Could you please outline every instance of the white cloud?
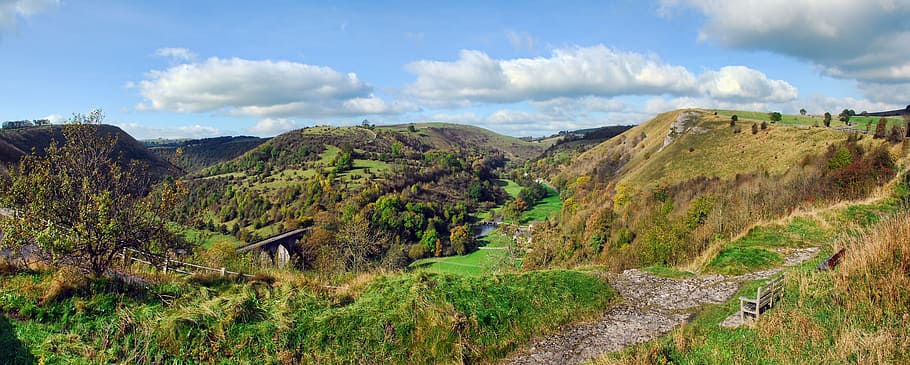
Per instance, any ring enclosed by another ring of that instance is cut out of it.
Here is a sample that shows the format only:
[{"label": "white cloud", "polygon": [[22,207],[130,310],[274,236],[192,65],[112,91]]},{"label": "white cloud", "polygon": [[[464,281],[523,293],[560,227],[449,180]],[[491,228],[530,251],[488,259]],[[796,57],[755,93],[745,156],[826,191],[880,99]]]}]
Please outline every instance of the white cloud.
[{"label": "white cloud", "polygon": [[769,102],[784,102],[797,99],[798,95],[797,89],[785,81],[768,79],[765,74],[744,66],[726,66],[717,71],[706,71],[699,79],[699,86],[705,95],[722,100],[745,102],[759,100]]},{"label": "white cloud", "polygon": [[265,118],[256,123],[254,126],[246,130],[245,132],[260,136],[272,136],[286,132],[297,128],[297,123],[293,120],[282,118]]},{"label": "white cloud", "polygon": [[26,17],[55,8],[60,4],[60,0],[2,0],[0,3],[0,34],[16,30],[18,19]]},{"label": "white cloud", "polygon": [[430,105],[445,106],[468,106],[475,102],[498,103],[512,103],[526,101],[543,101],[559,98],[579,98],[591,96],[606,98],[623,95],[656,95],[695,96],[706,94],[719,99],[781,101],[795,98],[796,89],[785,81],[768,79],[763,73],[741,66],[725,67],[718,71],[708,71],[699,78],[684,67],[666,64],[655,56],[646,56],[632,52],[622,52],[598,45],[590,47],[580,47],[554,50],[550,57],[524,58],[497,60],[480,51],[462,50],[458,60],[452,62],[422,60],[407,65],[405,69],[417,75],[415,82],[406,86],[405,92]]},{"label": "white cloud", "polygon": [[276,118],[285,117],[326,117],[359,116],[370,114],[397,114],[408,111],[416,110],[416,106],[406,102],[388,102],[372,94],[372,87],[358,78],[354,73],[344,74],[327,67],[284,61],[209,58],[205,62],[176,65],[164,71],[155,70],[148,73],[148,78],[135,84],[141,94],[147,101],[136,106],[138,110],[172,111],[186,113],[211,112],[224,112],[229,114]]},{"label": "white cloud", "polygon": [[910,48],[905,46],[910,40],[910,31],[907,20],[910,16],[910,0],[745,0],[739,1],[717,0],[662,0],[660,13],[667,14],[678,8],[694,8],[707,17],[707,22],[699,34],[699,39],[714,41],[729,47],[766,50],[811,61],[828,75],[867,82],[910,82]]},{"label": "white cloud", "polygon": [[225,134],[222,130],[211,126],[195,125],[172,127],[153,127],[137,123],[113,123],[132,136],[137,139],[148,139],[163,138],[168,139],[191,138],[195,139],[221,136]]},{"label": "white cloud", "polygon": [[191,51],[185,48],[160,48],[156,50],[155,55],[158,56],[168,58],[174,61],[193,61],[196,59],[197,55]]},{"label": "white cloud", "polygon": [[906,105],[897,104],[874,101],[867,99],[860,99],[849,97],[834,97],[817,95],[802,101],[791,103],[791,113],[803,107],[811,114],[822,114],[825,112],[830,112],[835,115],[845,109],[851,109],[858,113],[865,111],[873,112],[903,109]]},{"label": "white cloud", "polygon": [[527,100],[545,100],[558,97],[575,97],[588,95],[607,96],[634,94],[688,93],[695,91],[695,77],[683,67],[664,64],[654,57],[646,57],[637,53],[621,52],[600,45],[586,48],[556,49],[550,58],[520,58],[509,60],[494,60],[481,51],[462,50],[458,60],[453,62],[433,61],[417,61],[406,66],[408,70],[417,75],[417,80],[406,88],[407,92],[423,100],[441,102],[491,102],[506,103]]},{"label": "white cloud", "polygon": [[695,98],[691,97],[668,98],[656,97],[646,101],[643,108],[643,112],[652,116],[657,114],[679,109],[697,108],[712,109],[745,110],[761,111],[780,110],[779,104],[773,105],[762,102],[743,102],[727,101],[704,97]]},{"label": "white cloud", "polygon": [[511,30],[507,30],[505,33],[506,37],[512,46],[514,48],[518,50],[526,50],[530,51],[535,49],[537,44],[537,40],[529,33],[525,32],[518,32]]},{"label": "white cloud", "polygon": [[55,124],[62,124],[66,122],[67,118],[59,114],[50,114],[40,119],[45,119],[50,121],[50,123]]}]

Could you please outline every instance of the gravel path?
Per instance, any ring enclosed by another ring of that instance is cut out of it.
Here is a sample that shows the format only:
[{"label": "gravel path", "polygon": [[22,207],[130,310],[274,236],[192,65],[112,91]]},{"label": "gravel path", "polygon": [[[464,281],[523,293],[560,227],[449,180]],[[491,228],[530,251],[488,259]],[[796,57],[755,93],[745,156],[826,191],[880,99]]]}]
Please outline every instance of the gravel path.
[{"label": "gravel path", "polygon": [[623,303],[612,306],[599,318],[593,322],[569,325],[561,329],[558,333],[535,340],[526,348],[522,349],[503,361],[504,364],[576,364],[594,359],[603,355],[632,345],[650,341],[667,333],[693,316],[697,307],[709,303],[718,304],[726,302],[737,292],[742,282],[769,278],[789,266],[793,266],[812,258],[818,253],[817,248],[791,250],[785,253],[785,263],[783,267],[738,276],[704,275],[682,279],[663,278],[635,269],[625,271],[621,274],[603,273],[611,285],[623,299]]}]

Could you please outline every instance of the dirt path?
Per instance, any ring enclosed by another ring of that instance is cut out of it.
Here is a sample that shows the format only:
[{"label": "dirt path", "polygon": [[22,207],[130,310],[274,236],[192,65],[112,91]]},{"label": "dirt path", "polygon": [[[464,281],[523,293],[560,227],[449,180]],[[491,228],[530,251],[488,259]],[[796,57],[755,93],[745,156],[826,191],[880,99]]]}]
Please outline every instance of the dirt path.
[{"label": "dirt path", "polygon": [[697,307],[709,303],[718,304],[726,302],[737,292],[742,282],[769,278],[787,267],[796,265],[814,257],[819,252],[817,248],[791,250],[785,257],[785,266],[739,276],[705,275],[682,279],[663,278],[635,269],[625,271],[621,274],[604,274],[613,288],[617,290],[623,299],[623,303],[613,306],[595,322],[569,325],[553,335],[535,340],[527,347],[507,358],[503,363],[508,364],[577,364],[632,345],[649,341],[663,335],[693,316]]}]

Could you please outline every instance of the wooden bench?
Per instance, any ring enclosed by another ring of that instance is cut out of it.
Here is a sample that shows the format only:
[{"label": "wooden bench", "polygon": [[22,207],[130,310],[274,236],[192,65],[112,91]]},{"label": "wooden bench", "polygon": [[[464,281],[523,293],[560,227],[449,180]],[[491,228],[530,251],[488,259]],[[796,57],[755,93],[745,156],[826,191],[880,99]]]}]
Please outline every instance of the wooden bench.
[{"label": "wooden bench", "polygon": [[740,297],[741,307],[741,318],[744,322],[747,315],[756,320],[760,315],[768,309],[774,306],[776,302],[780,300],[783,290],[784,274],[774,279],[767,281],[765,285],[759,287],[755,298],[745,297]]}]

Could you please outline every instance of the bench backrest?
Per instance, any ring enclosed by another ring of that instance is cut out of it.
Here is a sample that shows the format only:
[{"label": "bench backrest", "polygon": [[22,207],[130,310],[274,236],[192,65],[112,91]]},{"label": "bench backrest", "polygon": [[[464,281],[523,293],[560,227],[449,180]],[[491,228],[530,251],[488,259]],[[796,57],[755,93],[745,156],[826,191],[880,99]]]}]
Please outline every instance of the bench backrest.
[{"label": "bench backrest", "polygon": [[758,306],[761,307],[771,302],[771,301],[775,296],[779,296],[783,288],[783,284],[784,276],[782,275],[778,277],[769,281],[764,285],[758,288],[757,291],[756,299],[758,302]]}]

